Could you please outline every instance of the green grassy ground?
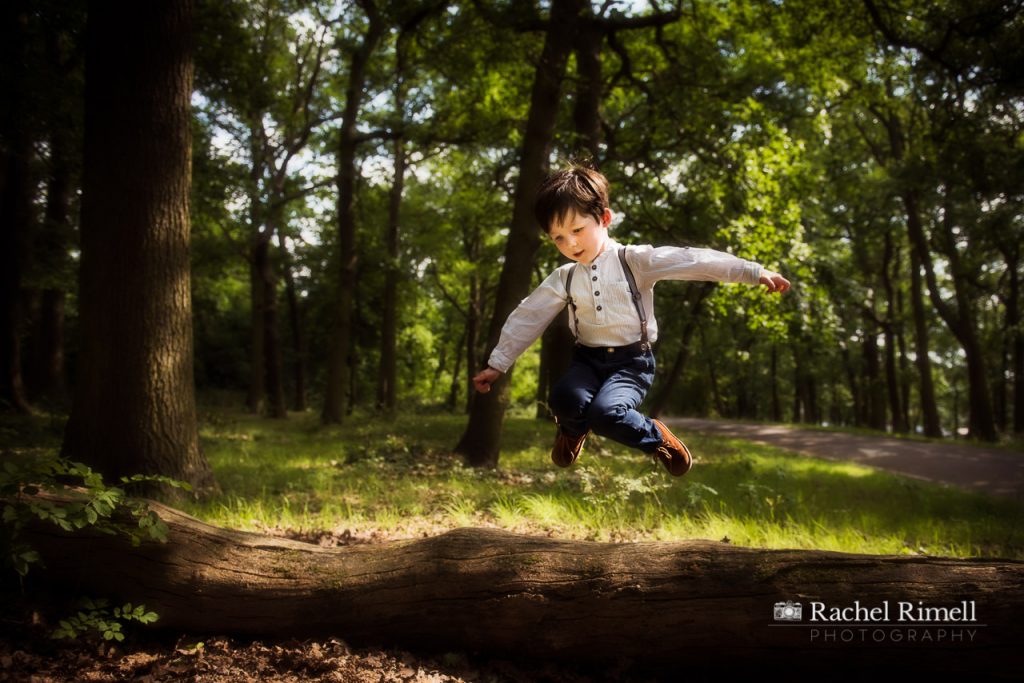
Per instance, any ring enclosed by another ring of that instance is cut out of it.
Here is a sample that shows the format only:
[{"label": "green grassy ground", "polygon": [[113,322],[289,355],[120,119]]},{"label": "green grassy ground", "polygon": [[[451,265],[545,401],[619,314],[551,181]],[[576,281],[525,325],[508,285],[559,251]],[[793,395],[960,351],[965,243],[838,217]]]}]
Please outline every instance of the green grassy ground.
[{"label": "green grassy ground", "polygon": [[673,479],[652,461],[613,442],[591,439],[578,465],[565,471],[549,463],[552,425],[527,418],[507,421],[500,468],[480,471],[465,467],[449,452],[464,424],[463,416],[405,415],[388,419],[356,414],[342,427],[320,428],[314,415],[293,415],[288,421],[272,421],[223,410],[205,413],[201,430],[204,447],[223,491],[219,498],[186,506],[188,512],[217,525],[295,535],[313,540],[416,537],[462,526],[490,526],[567,538],[624,541],[640,540],[727,539],[734,544],[770,548],[812,548],[867,553],[1024,558],[1024,505],[1013,501],[948,489],[854,465],[829,462],[739,440],[686,434],[686,442],[696,456],[695,468],[683,479]]}]

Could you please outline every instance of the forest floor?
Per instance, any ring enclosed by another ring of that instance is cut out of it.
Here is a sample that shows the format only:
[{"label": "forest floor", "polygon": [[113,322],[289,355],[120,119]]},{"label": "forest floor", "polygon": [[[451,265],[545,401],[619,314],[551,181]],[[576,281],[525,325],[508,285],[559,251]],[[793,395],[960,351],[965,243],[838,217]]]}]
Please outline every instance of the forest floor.
[{"label": "forest floor", "polygon": [[[987,495],[886,473],[892,458],[877,456],[865,464],[833,461],[837,453],[854,459],[865,454],[843,434],[822,433],[832,462],[795,454],[799,444],[753,445],[746,426],[716,422],[726,433],[714,435],[709,427],[676,422],[698,461],[693,472],[679,481],[612,442],[589,441],[580,464],[565,471],[553,467],[548,458],[552,425],[532,419],[510,419],[506,425],[501,467],[486,472],[464,467],[448,450],[463,426],[462,416],[402,414],[391,419],[359,414],[343,427],[320,428],[314,415],[293,415],[286,421],[272,421],[227,410],[205,411],[201,429],[204,448],[223,490],[216,499],[186,506],[186,511],[212,524],[283,536],[332,547],[429,536],[462,526],[491,526],[521,533],[615,542],[664,541],[703,538],[756,547],[804,547],[864,553],[1024,558],[1020,498]],[[0,586],[0,648],[0,681],[550,681],[554,682],[678,680],[681,671],[651,672],[635,661],[598,669],[528,660],[527,654],[509,661],[465,652],[422,653],[352,646],[338,639],[263,641],[157,632],[128,627],[126,641],[112,645],[87,635],[69,643],[48,637],[68,606],[29,604],[15,588],[8,593]],[[0,450],[25,455],[52,453],[59,445],[63,419],[0,422]],[[689,681],[719,676],[682,669]],[[982,478],[963,470],[957,483]],[[938,445],[924,444],[930,454]]]}]

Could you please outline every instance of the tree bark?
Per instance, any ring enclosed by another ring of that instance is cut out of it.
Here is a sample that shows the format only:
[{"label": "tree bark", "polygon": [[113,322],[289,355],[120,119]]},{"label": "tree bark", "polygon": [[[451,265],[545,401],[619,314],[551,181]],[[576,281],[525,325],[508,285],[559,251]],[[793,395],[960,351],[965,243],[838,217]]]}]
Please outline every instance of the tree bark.
[{"label": "tree bark", "polygon": [[[961,601],[973,602],[973,621],[945,626],[974,630],[973,643],[940,643],[915,665],[1019,672],[1019,644],[1024,636],[1024,562],[1014,560],[862,555],[822,551],[752,549],[708,541],[616,544],[559,540],[486,529],[461,529],[431,538],[335,548],[212,527],[168,507],[152,504],[169,528],[168,544],[146,543],[136,548],[115,537],[80,534],[70,536],[37,524],[25,536],[46,562],[46,577],[77,592],[141,604],[158,613],[160,629],[288,637],[329,634],[354,644],[485,652],[490,654],[599,663],[634,657],[653,665],[715,666],[742,660],[825,664],[834,661],[839,647],[895,662],[921,652],[922,644],[880,644],[872,639],[893,629],[871,629],[862,645],[825,641],[824,630],[857,632],[857,628],[811,624],[811,601],[846,607],[858,602],[867,609],[890,602],[890,622],[896,622],[897,600],[929,607],[961,607]],[[789,600],[803,604],[803,622],[774,622],[774,603]]]},{"label": "tree bark", "polygon": [[886,294],[886,316],[883,327],[885,342],[885,362],[886,386],[892,422],[892,431],[898,433],[906,433],[909,428],[904,419],[903,407],[901,402],[899,374],[897,368],[896,317],[896,297],[891,274],[893,262],[895,258],[892,235],[886,231],[884,238],[882,269],[883,288]]},{"label": "tree bark", "polygon": [[302,324],[302,310],[299,303],[291,267],[291,256],[288,251],[285,238],[282,232],[278,230],[278,242],[281,259],[281,265],[286,287],[286,294],[288,307],[289,325],[293,350],[292,368],[293,380],[293,395],[292,406],[293,410],[301,412],[306,410],[306,358],[305,341]]},{"label": "tree bark", "polygon": [[265,290],[262,284],[260,248],[262,243],[262,221],[259,217],[261,213],[256,207],[259,202],[258,194],[254,192],[250,195],[251,245],[249,254],[250,314],[250,380],[246,403],[247,410],[253,414],[262,414],[266,398],[265,345],[264,317],[263,313]]},{"label": "tree bark", "polygon": [[141,2],[91,2],[87,28],[85,139],[81,232],[79,374],[63,446],[64,455],[88,463],[110,479],[137,473],[165,475],[191,483],[198,493],[214,486],[213,476],[199,445],[194,391],[189,244],[189,198],[191,175],[192,3],[172,0]]},{"label": "tree bark", "polygon": [[867,427],[886,432],[886,411],[885,388],[881,375],[874,318],[865,314],[864,319],[865,329],[864,333],[863,352],[865,369],[864,376],[867,390],[865,395],[867,412],[866,417]]},{"label": "tree bark", "polygon": [[[930,437],[939,438],[943,436],[939,417],[929,354],[928,332],[924,302],[922,296],[921,263],[918,251],[912,244],[910,251],[911,260],[911,298],[915,335],[915,363],[917,367],[924,434]],[[906,192],[902,197],[908,221],[919,222],[920,218],[915,195]],[[919,226],[910,232],[921,231]]]},{"label": "tree bark", "polygon": [[[497,345],[502,327],[507,317],[528,293],[534,253],[539,245],[539,237],[533,214],[533,202],[548,162],[548,155],[556,124],[561,86],[579,15],[583,8],[583,0],[553,0],[544,44],[535,75],[514,202],[513,215],[493,312],[488,332],[488,350]],[[464,433],[454,450],[465,456],[470,465],[481,467],[494,467],[498,463],[501,431],[508,400],[508,373],[485,394],[477,394],[471,405],[469,420]]]},{"label": "tree bark", "polygon": [[[400,232],[400,215],[406,163],[405,140],[399,136],[394,143],[394,157],[395,173],[389,199],[389,208],[387,238],[387,259],[383,300],[380,363],[378,375],[378,384],[377,399],[378,409],[390,413],[395,411],[397,403],[397,309],[400,252],[399,248]],[[396,107],[404,107],[404,99],[396,94]]]},{"label": "tree bark", "polygon": [[258,249],[260,284],[263,291],[263,323],[266,378],[267,413],[270,418],[283,419],[287,417],[283,376],[283,354],[280,336],[279,321],[278,281],[272,260],[271,245],[274,233],[276,233],[281,219],[281,211],[272,209],[268,217],[267,234],[261,237],[261,244]]},{"label": "tree bark", "polygon": [[328,369],[324,405],[321,416],[322,422],[340,424],[349,410],[348,401],[351,383],[350,370],[353,340],[353,319],[357,268],[356,231],[354,206],[356,175],[355,158],[359,142],[357,125],[364,95],[369,60],[385,31],[385,21],[373,0],[361,0],[359,4],[367,14],[368,26],[358,47],[352,52],[346,90],[345,103],[339,135],[337,159],[338,170],[337,179],[338,265],[339,271],[338,294],[329,337]]}]

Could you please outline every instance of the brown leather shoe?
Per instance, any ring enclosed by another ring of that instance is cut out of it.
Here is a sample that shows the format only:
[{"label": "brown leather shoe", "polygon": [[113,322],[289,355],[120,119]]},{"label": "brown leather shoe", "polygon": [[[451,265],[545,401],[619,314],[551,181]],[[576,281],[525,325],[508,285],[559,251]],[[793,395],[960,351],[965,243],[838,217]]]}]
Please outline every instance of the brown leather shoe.
[{"label": "brown leather shoe", "polygon": [[558,467],[568,467],[572,465],[580,455],[583,446],[589,432],[579,437],[574,438],[564,434],[560,427],[551,454],[551,459]]},{"label": "brown leather shoe", "polygon": [[659,420],[653,419],[652,420],[661,433],[663,441],[654,454],[656,459],[660,461],[673,476],[681,476],[686,474],[692,466],[692,456],[684,444]]}]

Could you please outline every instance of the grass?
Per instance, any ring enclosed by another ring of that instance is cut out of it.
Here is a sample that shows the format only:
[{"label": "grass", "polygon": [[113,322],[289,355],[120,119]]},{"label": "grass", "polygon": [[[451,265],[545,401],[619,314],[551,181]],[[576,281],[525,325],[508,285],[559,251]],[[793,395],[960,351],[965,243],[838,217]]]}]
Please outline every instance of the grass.
[{"label": "grass", "polygon": [[[286,421],[274,421],[220,408],[203,412],[200,439],[222,490],[218,497],[184,505],[186,511],[215,525],[290,535],[320,542],[420,537],[463,526],[486,526],[563,538],[615,541],[710,539],[751,547],[822,549],[859,553],[1024,558],[1024,503],[918,481],[853,464],[820,460],[737,439],[691,434],[685,439],[697,458],[693,469],[685,478],[673,479],[651,460],[614,442],[591,437],[577,466],[564,471],[551,464],[548,454],[553,435],[552,424],[519,417],[506,421],[499,469],[483,471],[467,467],[449,451],[466,423],[463,416],[402,414],[391,419],[356,413],[341,427],[321,427],[314,414],[294,414]],[[0,443],[5,450],[28,452],[58,449],[63,421],[52,417],[4,418],[0,422]]]},{"label": "grass", "polygon": [[1020,502],[967,492],[893,475],[854,464],[824,461],[741,440],[688,434],[687,444],[696,455],[696,466],[684,479],[673,479],[640,453],[592,436],[578,465],[563,471],[548,461],[552,425],[531,419],[507,420],[499,469],[475,471],[449,452],[465,425],[463,416],[405,414],[389,419],[357,414],[341,427],[321,427],[310,413],[278,422],[220,410],[206,413],[201,430],[203,445],[223,491],[218,498],[186,507],[190,513],[217,525],[310,537],[409,538],[465,526],[487,526],[564,538],[616,541],[709,539],[762,548],[813,548],[861,553],[1024,558],[1024,506]]}]

